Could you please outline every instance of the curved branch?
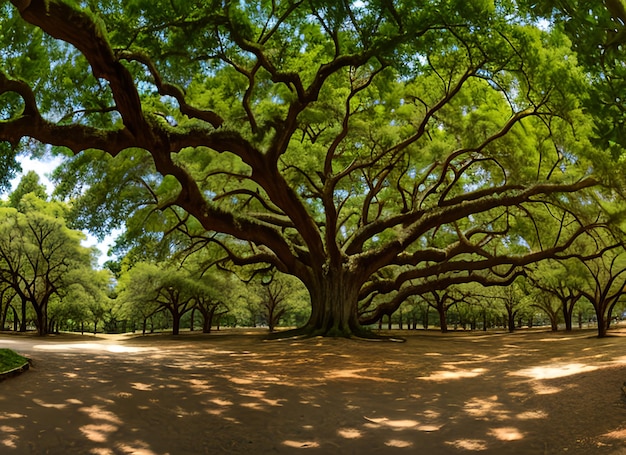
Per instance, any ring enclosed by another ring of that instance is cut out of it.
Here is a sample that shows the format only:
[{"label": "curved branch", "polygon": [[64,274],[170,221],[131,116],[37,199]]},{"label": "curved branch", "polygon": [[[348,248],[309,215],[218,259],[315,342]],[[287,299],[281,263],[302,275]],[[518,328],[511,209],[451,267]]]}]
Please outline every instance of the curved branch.
[{"label": "curved branch", "polygon": [[179,105],[180,112],[188,117],[201,120],[211,124],[214,128],[218,128],[223,125],[224,119],[214,112],[196,108],[187,103],[185,94],[181,88],[163,81],[161,76],[154,63],[148,55],[135,51],[119,51],[117,56],[121,59],[138,62],[144,65],[153,77],[154,81],[160,95],[165,96],[170,96],[176,99]]}]

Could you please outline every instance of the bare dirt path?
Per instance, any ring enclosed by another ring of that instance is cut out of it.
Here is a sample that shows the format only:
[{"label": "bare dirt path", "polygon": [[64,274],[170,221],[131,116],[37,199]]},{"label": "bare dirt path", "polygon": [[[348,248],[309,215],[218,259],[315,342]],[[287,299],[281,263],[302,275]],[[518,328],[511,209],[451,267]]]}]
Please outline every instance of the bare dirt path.
[{"label": "bare dirt path", "polygon": [[157,455],[313,453],[318,454],[420,453],[429,454],[626,454],[626,405],[621,388],[626,378],[626,331],[599,341],[592,332],[495,334],[452,334],[444,336],[424,332],[410,335],[404,344],[325,339],[264,342],[260,335],[222,333],[208,336],[152,337],[88,337],[64,336],[47,339],[0,335],[0,347],[10,347],[34,359],[34,368],[20,376],[0,383],[0,454],[32,454]]}]

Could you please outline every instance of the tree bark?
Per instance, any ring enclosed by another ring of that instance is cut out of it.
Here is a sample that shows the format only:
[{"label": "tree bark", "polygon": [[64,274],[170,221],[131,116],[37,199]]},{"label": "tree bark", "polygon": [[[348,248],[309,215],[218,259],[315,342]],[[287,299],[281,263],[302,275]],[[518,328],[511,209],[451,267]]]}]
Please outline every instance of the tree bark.
[{"label": "tree bark", "polygon": [[444,306],[440,305],[437,309],[439,315],[440,325],[440,329],[442,333],[447,333],[448,331],[447,314],[447,310]]},{"label": "tree bark", "polygon": [[203,330],[202,328],[203,333],[209,333],[211,332],[212,318],[212,313],[211,311],[211,315],[205,314],[203,320]]},{"label": "tree bark", "polygon": [[311,316],[302,331],[305,335],[316,336],[332,336],[339,337],[366,336],[367,334],[358,320],[357,308],[360,283],[353,274],[339,268],[333,270],[332,268],[319,274],[308,286],[311,297],[312,307]]},{"label": "tree bark", "polygon": [[573,309],[574,304],[570,306],[567,302],[563,302],[562,308],[565,324],[565,331],[570,333],[573,329],[572,323]]},{"label": "tree bark", "polygon": [[0,320],[0,330],[5,330],[6,321],[9,307],[12,306],[8,303],[7,303],[2,312],[2,316]]},{"label": "tree bark", "polygon": [[33,305],[35,308],[36,320],[36,324],[39,336],[46,336],[49,332],[47,313],[47,306],[43,304],[39,305]]},{"label": "tree bark", "polygon": [[180,327],[180,322],[182,315],[177,312],[172,312],[172,334],[175,335],[179,335]]},{"label": "tree bark", "polygon": [[512,333],[515,331],[515,313],[511,311],[509,311],[507,312],[508,320],[508,330],[511,334]]},{"label": "tree bark", "polygon": [[598,338],[602,338],[606,337],[607,333],[607,325],[605,316],[604,311],[597,310],[596,312],[597,324],[597,328]]},{"label": "tree bark", "polygon": [[22,299],[21,314],[22,312],[20,323],[20,332],[26,332],[26,319],[27,305],[27,301],[24,299]]}]

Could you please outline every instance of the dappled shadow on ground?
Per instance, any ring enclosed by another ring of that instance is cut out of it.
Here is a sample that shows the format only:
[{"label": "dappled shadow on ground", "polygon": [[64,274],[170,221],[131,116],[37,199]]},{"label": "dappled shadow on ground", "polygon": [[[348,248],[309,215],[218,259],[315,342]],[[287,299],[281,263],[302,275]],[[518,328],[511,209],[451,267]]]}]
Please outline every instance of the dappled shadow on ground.
[{"label": "dappled shadow on ground", "polygon": [[439,336],[435,334],[410,335],[404,344],[325,339],[264,342],[259,335],[215,335],[200,337],[145,337],[114,341],[110,339],[34,340],[27,353],[35,362],[31,372],[0,384],[0,454],[168,454],[172,455],[238,453],[416,453],[500,453],[515,454],[598,453],[617,454],[626,452],[626,408],[620,387],[626,379],[626,335],[599,340],[582,331],[571,335],[542,333]]}]

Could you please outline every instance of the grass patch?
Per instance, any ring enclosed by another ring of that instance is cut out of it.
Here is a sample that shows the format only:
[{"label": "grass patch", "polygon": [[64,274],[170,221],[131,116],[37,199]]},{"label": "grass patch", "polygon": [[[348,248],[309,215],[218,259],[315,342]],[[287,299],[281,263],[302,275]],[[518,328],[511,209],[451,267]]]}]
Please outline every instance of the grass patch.
[{"label": "grass patch", "polygon": [[0,349],[0,374],[20,367],[29,361],[24,357],[9,349]]}]

